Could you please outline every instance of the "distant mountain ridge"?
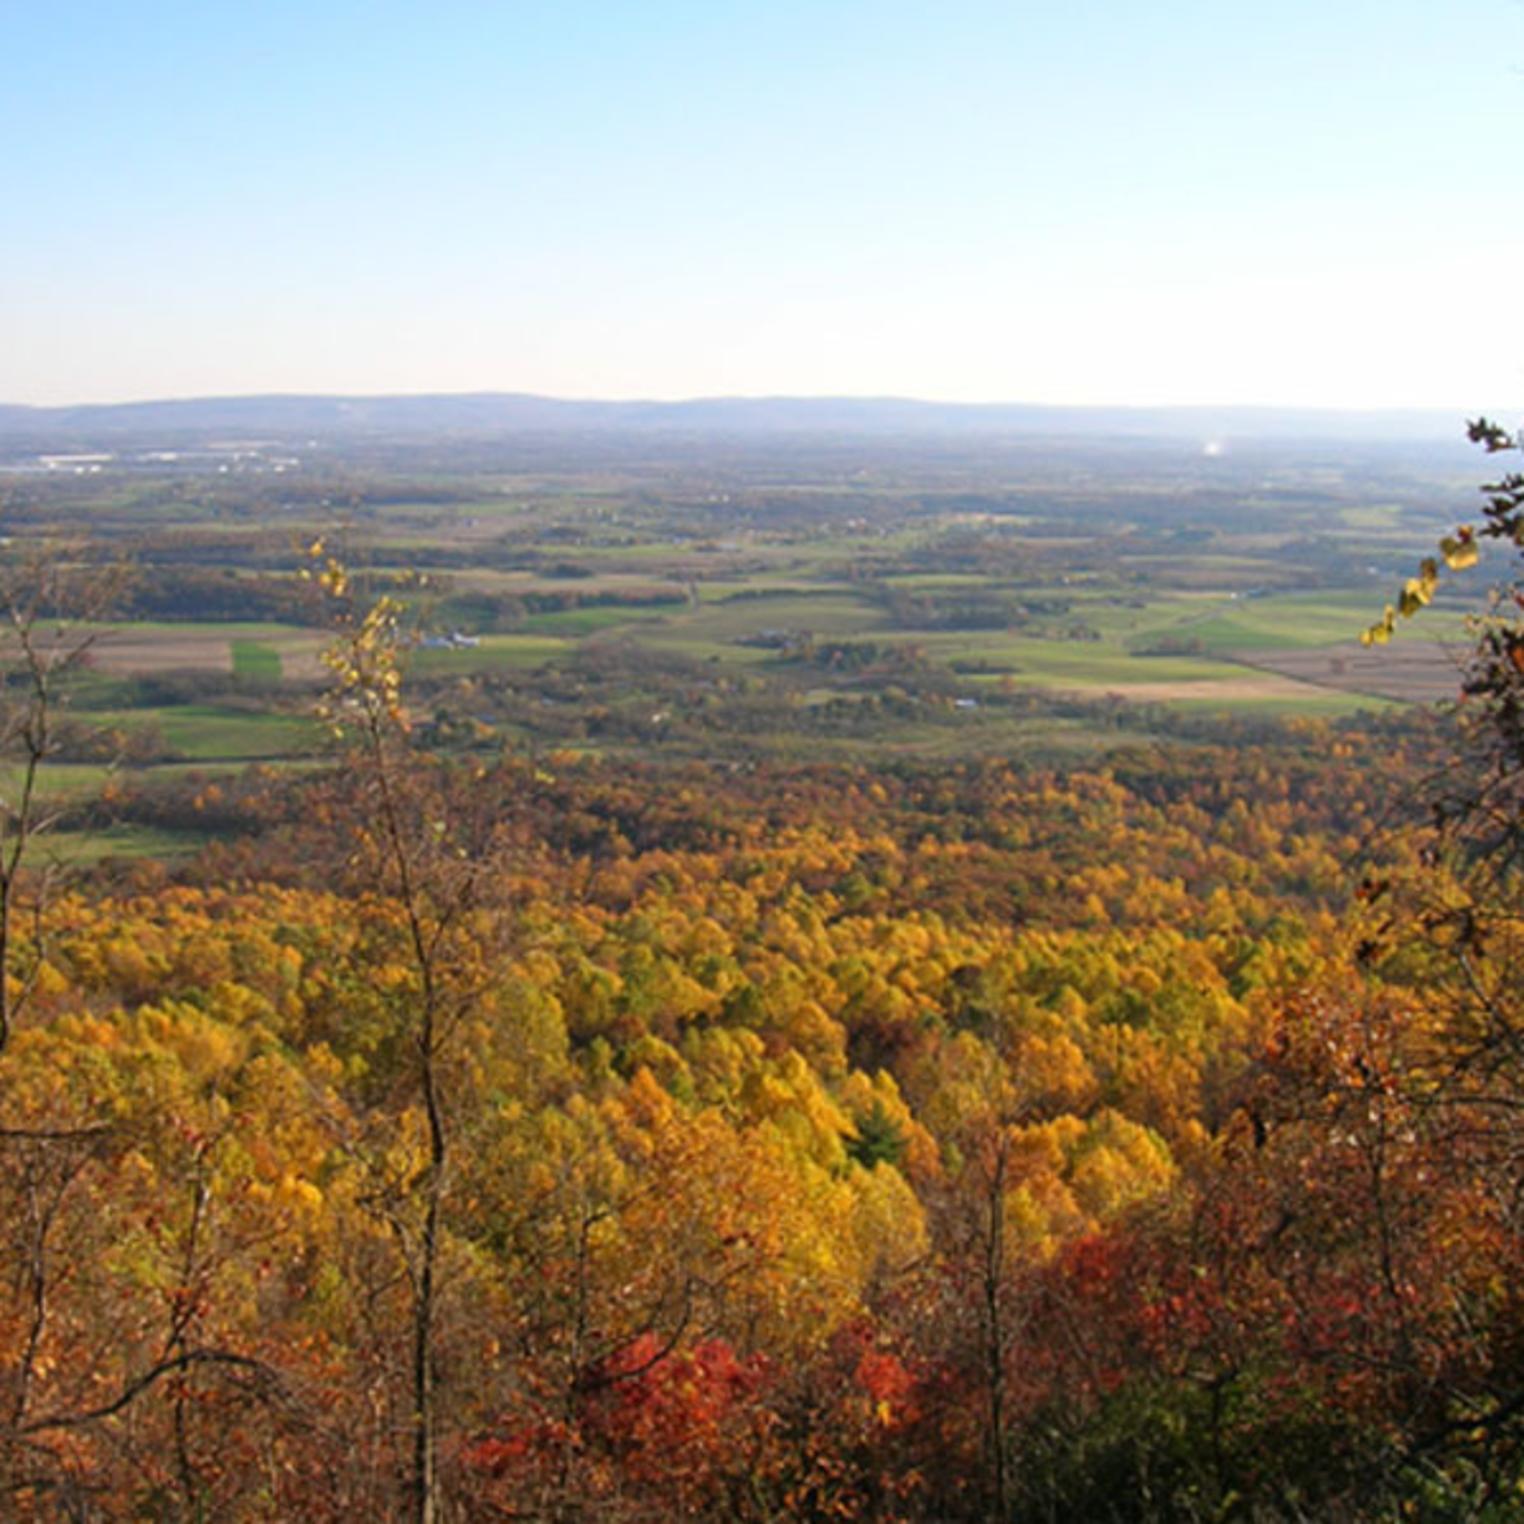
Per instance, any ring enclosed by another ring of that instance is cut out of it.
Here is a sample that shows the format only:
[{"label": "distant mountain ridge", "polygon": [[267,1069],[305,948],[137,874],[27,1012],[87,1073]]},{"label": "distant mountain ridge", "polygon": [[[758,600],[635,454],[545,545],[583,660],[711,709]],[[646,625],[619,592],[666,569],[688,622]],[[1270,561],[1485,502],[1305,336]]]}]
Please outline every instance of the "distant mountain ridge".
[{"label": "distant mountain ridge", "polygon": [[282,437],[492,435],[560,433],[655,433],[753,436],[799,434],[915,435],[1111,435],[1143,438],[1421,440],[1456,439],[1464,424],[1460,415],[1431,409],[1361,411],[1263,407],[1108,407],[930,402],[899,398],[722,397],[675,401],[573,400],[514,393],[368,396],[278,394],[42,407],[0,404],[0,439],[110,440],[161,437],[254,435]]}]

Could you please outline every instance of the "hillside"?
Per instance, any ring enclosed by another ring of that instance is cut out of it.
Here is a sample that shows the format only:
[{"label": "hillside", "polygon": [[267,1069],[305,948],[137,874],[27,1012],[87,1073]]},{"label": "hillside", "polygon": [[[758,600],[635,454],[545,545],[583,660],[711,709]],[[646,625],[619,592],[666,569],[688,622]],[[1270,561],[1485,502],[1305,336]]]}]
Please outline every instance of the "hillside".
[{"label": "hillside", "polygon": [[893,398],[714,398],[679,401],[589,401],[504,393],[429,396],[264,396],[184,399],[54,407],[0,406],[0,438],[99,441],[254,435],[280,437],[469,435],[527,433],[819,434],[928,436],[1005,434],[1210,440],[1249,439],[1437,440],[1455,437],[1454,413],[1438,411],[1352,411],[1241,407],[1122,408],[940,403]]}]

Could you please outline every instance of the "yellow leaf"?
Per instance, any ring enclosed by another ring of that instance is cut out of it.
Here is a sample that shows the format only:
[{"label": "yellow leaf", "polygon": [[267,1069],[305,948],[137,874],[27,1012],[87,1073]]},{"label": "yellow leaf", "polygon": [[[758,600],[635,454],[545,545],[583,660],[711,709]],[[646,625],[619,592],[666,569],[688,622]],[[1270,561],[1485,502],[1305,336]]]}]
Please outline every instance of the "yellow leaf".
[{"label": "yellow leaf", "polygon": [[1439,547],[1447,566],[1453,570],[1463,570],[1476,565],[1479,559],[1479,551],[1473,535],[1468,531],[1463,530],[1453,537],[1447,536],[1440,543]]},{"label": "yellow leaf", "polygon": [[1388,605],[1381,621],[1361,633],[1361,643],[1367,646],[1387,643],[1393,634],[1397,612],[1392,606]]},{"label": "yellow leaf", "polygon": [[1403,617],[1410,617],[1432,600],[1433,592],[1432,585],[1419,578],[1412,578],[1406,583],[1400,598],[1399,608]]}]

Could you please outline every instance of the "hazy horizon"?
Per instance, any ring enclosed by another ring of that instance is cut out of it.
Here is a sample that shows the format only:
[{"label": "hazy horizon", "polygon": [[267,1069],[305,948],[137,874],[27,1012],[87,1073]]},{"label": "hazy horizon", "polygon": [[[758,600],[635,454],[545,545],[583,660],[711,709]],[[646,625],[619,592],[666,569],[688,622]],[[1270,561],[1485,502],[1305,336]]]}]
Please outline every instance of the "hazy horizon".
[{"label": "hazy horizon", "polygon": [[8,35],[14,76],[0,115],[12,233],[0,250],[5,309],[0,398],[11,405],[78,406],[179,398],[514,393],[583,400],[872,396],[987,405],[1475,410],[1524,398],[1524,365],[1500,306],[1524,249],[1524,211],[1494,162],[1524,127],[1524,8],[1507,0],[1329,6],[1294,0],[1271,11],[1232,11],[1191,0],[1160,13],[1102,0],[1058,10],[1017,0],[781,0],[776,5],[568,0],[554,9],[447,2],[424,17],[400,0],[284,0],[238,12],[168,0],[125,9],[89,0],[61,11],[15,7]]},{"label": "hazy horizon", "polygon": [[317,389],[294,386],[196,392],[145,392],[119,396],[99,394],[62,395],[49,400],[29,400],[16,395],[0,395],[0,407],[45,412],[211,402],[296,399],[379,402],[396,400],[463,399],[478,397],[522,397],[540,401],[629,406],[785,402],[866,402],[987,409],[1050,409],[1055,411],[1140,412],[1303,412],[1317,414],[1449,415],[1459,419],[1524,416],[1524,386],[1517,388],[1518,400],[1481,398],[1475,391],[1459,399],[1422,402],[1307,401],[1300,398],[1226,400],[1188,396],[1178,400],[1154,401],[1115,397],[1070,401],[1038,397],[943,396],[894,392],[778,390],[652,393],[553,392],[517,387],[464,386],[456,388]]},{"label": "hazy horizon", "polygon": [[406,388],[362,391],[334,391],[287,387],[264,390],[150,395],[115,398],[83,396],[48,402],[30,402],[0,394],[0,408],[33,410],[39,412],[266,401],[389,402],[501,399],[624,407],[786,403],[811,404],[843,403],[979,410],[1030,410],[1118,412],[1279,412],[1453,415],[1471,417],[1490,412],[1473,398],[1454,404],[1360,404],[1263,401],[1224,402],[1202,399],[1157,403],[1113,399],[1073,403],[1030,397],[980,397],[950,398],[902,393],[767,391],[690,394],[573,395],[514,388],[478,387],[447,390]]},{"label": "hazy horizon", "polygon": [[1184,415],[1343,416],[1347,418],[1412,418],[1462,421],[1480,416],[1507,416],[1507,408],[1490,408],[1472,401],[1464,405],[1381,405],[1307,404],[1303,402],[1052,402],[1031,398],[940,398],[884,393],[735,392],[693,396],[569,396],[519,390],[477,389],[440,392],[417,390],[387,390],[383,392],[311,392],[289,389],[266,392],[232,392],[111,399],[82,398],[59,402],[18,402],[0,395],[0,410],[30,413],[81,413],[254,404],[445,404],[473,402],[520,402],[554,407],[625,408],[629,410],[731,407],[845,407],[945,411],[967,415],[1006,413]]}]

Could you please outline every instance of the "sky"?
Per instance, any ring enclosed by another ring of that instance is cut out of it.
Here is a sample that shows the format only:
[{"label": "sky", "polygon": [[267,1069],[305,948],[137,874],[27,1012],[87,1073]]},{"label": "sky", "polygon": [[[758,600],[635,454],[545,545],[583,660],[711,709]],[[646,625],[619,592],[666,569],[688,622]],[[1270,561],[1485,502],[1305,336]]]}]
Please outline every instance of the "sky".
[{"label": "sky", "polygon": [[1524,267],[1524,0],[924,0],[143,0],[0,0],[0,403],[58,403],[271,392],[409,393],[500,390],[578,397],[889,395],[965,401],[1421,406],[1518,413],[1524,400],[1520,275]]}]

